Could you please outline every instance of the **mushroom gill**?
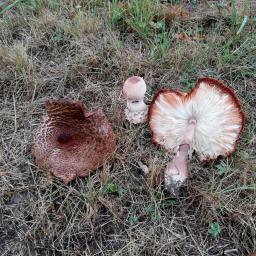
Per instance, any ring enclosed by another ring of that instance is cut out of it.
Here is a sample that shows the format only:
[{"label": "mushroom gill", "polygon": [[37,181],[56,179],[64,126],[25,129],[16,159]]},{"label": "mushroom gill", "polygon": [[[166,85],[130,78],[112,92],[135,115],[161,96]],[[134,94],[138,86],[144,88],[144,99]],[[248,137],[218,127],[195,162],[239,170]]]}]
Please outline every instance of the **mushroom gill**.
[{"label": "mushroom gill", "polygon": [[244,115],[241,109],[239,101],[233,91],[217,80],[210,78],[203,78],[198,80],[194,88],[187,94],[167,89],[159,91],[154,98],[150,106],[148,119],[149,127],[153,136],[153,141],[176,153],[178,150],[190,121],[195,119],[196,125],[194,131],[194,135],[191,142],[191,150],[195,150],[198,154],[201,160],[214,159],[220,155],[227,156],[231,154],[235,149],[237,141],[243,127],[244,119]]},{"label": "mushroom gill", "polygon": [[157,143],[177,154],[168,165],[165,174],[165,181],[167,186],[174,192],[185,181],[188,176],[187,169],[187,160],[189,153],[196,152],[201,160],[215,159],[219,156],[228,156],[233,153],[244,124],[244,115],[241,109],[239,101],[233,91],[217,80],[210,78],[203,78],[198,80],[194,88],[187,94],[167,89],[159,91],[154,98],[149,108],[148,122],[153,138],[153,142]]}]

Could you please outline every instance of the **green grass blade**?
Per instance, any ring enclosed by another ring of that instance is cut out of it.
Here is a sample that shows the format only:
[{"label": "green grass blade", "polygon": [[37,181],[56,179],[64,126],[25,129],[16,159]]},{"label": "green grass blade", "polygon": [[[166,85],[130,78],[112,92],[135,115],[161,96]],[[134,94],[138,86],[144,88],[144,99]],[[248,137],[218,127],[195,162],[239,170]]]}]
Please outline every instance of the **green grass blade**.
[{"label": "green grass blade", "polygon": [[244,16],[244,18],[240,27],[237,32],[237,36],[238,35],[241,33],[245,26],[248,21],[249,17],[248,16]]},{"label": "green grass blade", "polygon": [[1,14],[2,14],[7,11],[11,9],[21,2],[21,0],[17,0],[15,1],[11,4],[5,7],[0,13]]}]

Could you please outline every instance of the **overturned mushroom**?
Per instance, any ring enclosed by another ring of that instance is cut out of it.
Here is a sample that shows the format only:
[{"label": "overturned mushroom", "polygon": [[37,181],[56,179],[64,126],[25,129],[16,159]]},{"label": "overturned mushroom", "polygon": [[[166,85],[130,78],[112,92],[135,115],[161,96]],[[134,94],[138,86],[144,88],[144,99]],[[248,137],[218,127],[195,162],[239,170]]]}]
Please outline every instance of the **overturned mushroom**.
[{"label": "overturned mushroom", "polygon": [[168,89],[159,91],[154,98],[149,108],[148,121],[153,138],[153,142],[157,143],[176,154],[173,160],[167,165],[165,172],[165,183],[171,192],[175,194],[180,186],[188,178],[187,165],[187,157],[195,150],[201,160],[208,160],[216,158],[219,156],[229,156],[235,149],[237,141],[243,127],[244,119],[244,115],[241,109],[240,104],[233,91],[215,79],[207,78],[202,78],[197,81],[196,85],[188,94],[174,91]]},{"label": "overturned mushroom", "polygon": [[140,77],[136,76],[132,76],[125,81],[123,88],[123,92],[126,97],[127,101],[127,107],[125,110],[126,119],[130,121],[131,123],[136,124],[145,122],[147,118],[148,108],[148,107],[144,102],[144,98],[146,91],[146,85],[144,80]]},{"label": "overturned mushroom", "polygon": [[37,165],[41,168],[49,170],[66,183],[78,176],[83,177],[88,175],[98,167],[102,165],[107,158],[114,152],[116,143],[115,135],[107,119],[101,109],[91,112],[86,112],[82,103],[78,101],[64,100],[51,100],[46,102],[47,114],[43,119],[36,132],[34,139],[34,143],[32,151],[36,159]]}]

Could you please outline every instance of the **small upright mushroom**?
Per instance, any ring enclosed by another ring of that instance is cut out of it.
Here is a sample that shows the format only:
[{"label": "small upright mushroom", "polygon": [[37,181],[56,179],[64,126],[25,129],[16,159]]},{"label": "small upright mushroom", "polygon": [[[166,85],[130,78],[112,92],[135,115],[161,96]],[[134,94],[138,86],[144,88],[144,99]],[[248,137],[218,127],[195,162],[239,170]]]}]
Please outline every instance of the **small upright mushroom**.
[{"label": "small upright mushroom", "polygon": [[238,138],[242,130],[244,121],[244,115],[241,109],[239,101],[232,90],[227,87],[217,80],[210,78],[203,78],[198,80],[194,88],[187,94],[168,89],[159,91],[155,96],[149,108],[148,123],[153,136],[152,141],[177,154],[167,166],[165,173],[165,183],[167,187],[172,193],[176,194],[180,186],[188,178],[187,163],[188,156],[195,150],[201,160],[208,160],[217,158],[219,156],[229,156],[235,149]]},{"label": "small upright mushroom", "polygon": [[63,100],[50,100],[46,102],[47,116],[44,116],[41,123],[37,129],[34,139],[34,144],[32,150],[33,155],[35,156],[37,165],[41,168],[48,170],[67,184],[77,176],[83,177],[88,175],[93,171],[104,163],[111,155],[115,151],[116,141],[115,135],[107,119],[101,109],[91,112],[86,112],[83,104],[79,101]]},{"label": "small upright mushroom", "polygon": [[127,100],[127,107],[125,110],[126,119],[130,121],[131,123],[136,124],[145,122],[147,119],[148,107],[144,102],[144,98],[146,91],[146,85],[144,80],[140,77],[136,76],[132,76],[126,80],[123,86],[123,92]]}]

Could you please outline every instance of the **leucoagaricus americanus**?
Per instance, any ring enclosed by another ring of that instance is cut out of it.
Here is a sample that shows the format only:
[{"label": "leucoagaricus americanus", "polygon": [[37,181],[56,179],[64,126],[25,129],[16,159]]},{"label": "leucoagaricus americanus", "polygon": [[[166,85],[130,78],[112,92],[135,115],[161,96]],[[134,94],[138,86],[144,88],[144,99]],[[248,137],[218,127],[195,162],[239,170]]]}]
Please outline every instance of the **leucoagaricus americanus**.
[{"label": "leucoagaricus americanus", "polygon": [[123,92],[127,100],[127,107],[125,110],[126,119],[130,121],[131,123],[136,124],[145,122],[147,119],[148,107],[144,102],[144,98],[146,91],[146,85],[144,80],[140,77],[136,76],[132,76],[125,81],[123,87]]},{"label": "leucoagaricus americanus", "polygon": [[101,109],[91,112],[86,112],[83,104],[79,101],[63,100],[50,100],[46,102],[47,116],[44,116],[41,123],[37,129],[34,139],[34,143],[32,152],[36,159],[36,163],[40,168],[47,169],[66,183],[78,176],[83,177],[88,175],[93,171],[104,163],[109,156],[114,152],[116,144],[116,137],[107,119]]},{"label": "leucoagaricus americanus", "polygon": [[229,156],[235,149],[238,138],[242,130],[244,122],[244,115],[241,109],[239,101],[233,91],[217,80],[210,78],[203,78],[198,80],[194,88],[188,93],[183,93],[175,91],[169,89],[161,90],[156,94],[149,108],[148,121],[149,127],[152,133],[152,138],[153,142],[157,143],[176,154],[173,160],[167,165],[165,172],[165,182],[166,186],[171,192],[175,194],[180,186],[188,178],[187,163],[188,156],[195,150],[201,160],[208,160],[217,158],[219,156]]}]

